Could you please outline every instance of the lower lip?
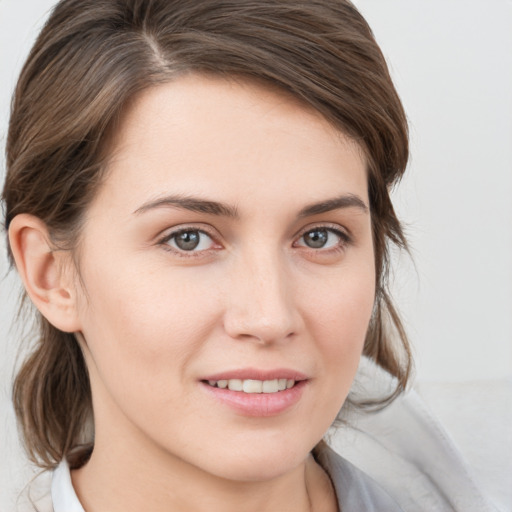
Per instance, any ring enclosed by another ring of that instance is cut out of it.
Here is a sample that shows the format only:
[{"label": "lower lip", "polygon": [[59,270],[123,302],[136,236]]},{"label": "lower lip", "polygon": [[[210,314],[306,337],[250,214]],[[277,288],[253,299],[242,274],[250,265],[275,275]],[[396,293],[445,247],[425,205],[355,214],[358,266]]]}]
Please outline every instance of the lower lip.
[{"label": "lower lip", "polygon": [[284,412],[299,402],[307,384],[307,380],[303,380],[296,383],[292,388],[274,393],[246,393],[239,391],[232,391],[228,389],[223,389],[211,386],[207,383],[201,382],[202,388],[221,403],[246,416],[259,417],[266,417],[278,415]]}]

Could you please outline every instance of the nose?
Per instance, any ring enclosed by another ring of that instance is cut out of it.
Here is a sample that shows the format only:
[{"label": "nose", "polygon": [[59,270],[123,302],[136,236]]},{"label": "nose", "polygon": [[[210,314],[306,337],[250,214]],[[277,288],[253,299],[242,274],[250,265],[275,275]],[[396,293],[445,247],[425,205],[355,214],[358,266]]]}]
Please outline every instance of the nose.
[{"label": "nose", "polygon": [[240,260],[236,265],[236,269],[231,275],[227,292],[228,298],[224,318],[224,328],[228,335],[235,339],[252,341],[262,344],[269,344],[283,342],[290,339],[301,330],[301,318],[297,304],[297,297],[294,291],[294,282],[290,270],[279,255],[264,255],[260,252]]}]

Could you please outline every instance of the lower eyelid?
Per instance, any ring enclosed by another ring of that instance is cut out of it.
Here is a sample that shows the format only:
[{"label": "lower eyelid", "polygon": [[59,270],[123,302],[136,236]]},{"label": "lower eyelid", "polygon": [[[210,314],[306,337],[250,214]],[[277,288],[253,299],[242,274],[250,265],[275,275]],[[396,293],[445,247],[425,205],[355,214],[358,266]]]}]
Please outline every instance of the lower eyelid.
[{"label": "lower eyelid", "polygon": [[[327,226],[314,226],[305,230],[300,234],[296,240],[300,240],[308,233],[317,230],[325,230],[332,234],[336,235],[340,240],[340,245],[347,245],[352,242],[352,238],[344,231],[338,228]],[[317,249],[309,248],[313,250],[320,251],[323,249]],[[304,246],[308,248],[310,247]]]},{"label": "lower eyelid", "polygon": [[[222,245],[217,241],[216,237],[203,228],[197,228],[193,226],[175,229],[159,239],[158,244],[168,251],[184,257],[197,257],[210,251],[222,248]],[[340,228],[336,227],[324,226],[323,225],[310,227],[301,233],[293,244],[297,248],[297,242],[301,240],[307,233],[316,230],[326,230],[331,234],[339,238],[338,243],[326,248],[313,248],[303,244],[299,246],[317,253],[326,253],[333,251],[341,250],[352,243],[352,237]],[[208,248],[196,250],[193,249],[188,251],[177,247],[171,246],[170,243],[173,239],[181,234],[187,232],[198,232],[210,239]]]},{"label": "lower eyelid", "polygon": [[[220,247],[220,245],[214,236],[204,229],[192,227],[185,227],[169,232],[158,240],[158,245],[162,245],[164,249],[177,254],[187,256],[197,256],[212,249]],[[188,251],[173,246],[176,244],[175,240],[179,235],[188,232],[196,232],[209,238],[210,240],[209,245],[212,246],[205,249],[193,250]],[[175,241],[173,245],[171,245],[171,241]]]}]

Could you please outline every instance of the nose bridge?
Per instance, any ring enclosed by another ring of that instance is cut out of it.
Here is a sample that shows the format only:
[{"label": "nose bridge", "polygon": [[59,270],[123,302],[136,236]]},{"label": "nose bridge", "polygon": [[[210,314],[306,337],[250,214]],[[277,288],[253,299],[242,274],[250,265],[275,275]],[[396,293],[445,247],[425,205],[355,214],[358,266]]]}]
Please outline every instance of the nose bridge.
[{"label": "nose bridge", "polygon": [[238,260],[231,285],[229,307],[226,313],[225,325],[227,333],[236,338],[250,338],[265,343],[274,342],[286,339],[298,330],[297,313],[294,303],[289,270],[282,255],[276,250],[253,250],[245,254]]}]

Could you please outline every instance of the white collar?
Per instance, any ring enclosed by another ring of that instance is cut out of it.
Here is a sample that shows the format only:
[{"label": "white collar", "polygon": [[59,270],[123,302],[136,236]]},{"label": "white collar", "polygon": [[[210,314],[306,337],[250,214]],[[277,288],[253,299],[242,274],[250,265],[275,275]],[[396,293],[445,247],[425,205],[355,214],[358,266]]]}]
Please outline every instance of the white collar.
[{"label": "white collar", "polygon": [[66,460],[64,458],[53,472],[51,491],[54,512],[85,512],[79,501],[72,484],[69,467]]}]

